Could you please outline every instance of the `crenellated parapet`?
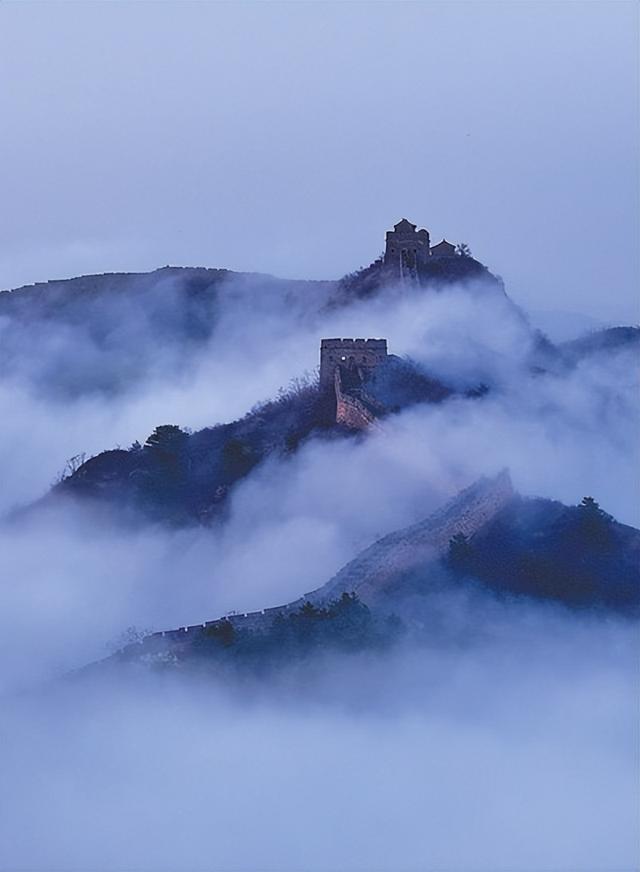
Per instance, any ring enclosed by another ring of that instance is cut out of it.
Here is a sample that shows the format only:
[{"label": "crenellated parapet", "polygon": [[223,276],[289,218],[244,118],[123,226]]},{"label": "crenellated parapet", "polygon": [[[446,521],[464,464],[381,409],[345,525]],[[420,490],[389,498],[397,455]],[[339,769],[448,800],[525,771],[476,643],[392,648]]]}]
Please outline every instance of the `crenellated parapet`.
[{"label": "crenellated parapet", "polygon": [[371,338],[333,338],[321,340],[320,357],[320,386],[324,389],[333,385],[335,371],[337,366],[350,367],[357,367],[369,372],[387,359],[387,340]]}]

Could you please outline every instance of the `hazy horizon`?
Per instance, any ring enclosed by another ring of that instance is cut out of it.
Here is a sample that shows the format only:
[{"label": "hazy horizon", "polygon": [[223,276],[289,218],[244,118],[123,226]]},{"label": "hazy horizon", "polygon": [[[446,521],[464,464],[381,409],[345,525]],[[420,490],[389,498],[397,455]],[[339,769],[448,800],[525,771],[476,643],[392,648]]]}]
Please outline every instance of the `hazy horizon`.
[{"label": "hazy horizon", "polygon": [[636,322],[638,278],[638,10],[632,3],[377,3],[368,5],[332,3],[143,3],[49,4],[3,3],[0,7],[0,65],[5,83],[0,106],[8,133],[0,145],[4,170],[0,288],[90,273],[150,270],[164,265],[205,266],[299,278],[336,278],[372,261],[382,250],[385,231],[403,216],[429,229],[433,238],[468,242],[474,255],[504,279],[512,299],[530,309],[564,311],[608,322]]}]

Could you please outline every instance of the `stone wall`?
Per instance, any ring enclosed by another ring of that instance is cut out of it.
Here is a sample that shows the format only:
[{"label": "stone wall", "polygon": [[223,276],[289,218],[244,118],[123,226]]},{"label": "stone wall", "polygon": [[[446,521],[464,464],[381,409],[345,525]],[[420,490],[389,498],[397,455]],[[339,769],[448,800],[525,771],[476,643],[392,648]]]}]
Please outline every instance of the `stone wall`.
[{"label": "stone wall", "polygon": [[375,416],[359,398],[343,391],[340,371],[340,367],[336,367],[334,379],[336,398],[336,423],[349,427],[351,429],[366,429],[376,421]]},{"label": "stone wall", "polygon": [[253,612],[233,614],[212,621],[151,634],[140,642],[129,646],[120,653],[137,656],[161,652],[167,648],[189,642],[208,629],[228,621],[236,628],[257,631],[267,631],[279,614],[285,616],[296,611],[306,602],[322,605],[341,596],[343,592],[356,592],[363,602],[373,604],[389,585],[426,560],[445,554],[451,538],[459,532],[470,538],[492,520],[515,496],[508,472],[504,470],[492,479],[480,479],[422,522],[387,535],[366,549],[344,567],[325,585],[288,604]]},{"label": "stone wall", "polygon": [[172,644],[184,642],[191,642],[194,638],[210,628],[228,622],[232,624],[234,628],[252,630],[266,630],[278,615],[285,615],[299,607],[294,603],[247,613],[232,613],[220,618],[210,621],[193,625],[188,625],[172,630],[155,632],[146,637],[139,643],[135,643],[126,649],[133,651],[140,645],[151,647],[156,643],[168,642]]},{"label": "stone wall", "polygon": [[421,522],[387,535],[366,549],[337,573],[325,586],[307,596],[316,604],[339,597],[343,592],[356,592],[364,603],[371,604],[388,588],[416,567],[445,554],[452,536],[461,533],[470,538],[492,520],[515,496],[508,472],[505,470],[492,479],[481,479],[458,494],[455,498]]}]

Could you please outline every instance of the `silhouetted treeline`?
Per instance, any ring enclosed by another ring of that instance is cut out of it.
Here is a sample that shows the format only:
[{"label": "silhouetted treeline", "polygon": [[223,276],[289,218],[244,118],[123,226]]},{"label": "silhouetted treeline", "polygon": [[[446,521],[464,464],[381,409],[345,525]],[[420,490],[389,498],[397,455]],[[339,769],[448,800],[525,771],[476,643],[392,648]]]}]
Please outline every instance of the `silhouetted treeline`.
[{"label": "silhouetted treeline", "polygon": [[404,629],[401,620],[395,616],[374,614],[354,593],[343,593],[341,597],[322,607],[306,602],[297,610],[279,615],[263,630],[235,627],[231,621],[224,620],[204,630],[182,656],[188,659],[192,653],[195,657],[236,664],[240,666],[268,667],[306,657],[316,653],[332,651],[357,651],[382,649],[391,645],[399,639]]}]

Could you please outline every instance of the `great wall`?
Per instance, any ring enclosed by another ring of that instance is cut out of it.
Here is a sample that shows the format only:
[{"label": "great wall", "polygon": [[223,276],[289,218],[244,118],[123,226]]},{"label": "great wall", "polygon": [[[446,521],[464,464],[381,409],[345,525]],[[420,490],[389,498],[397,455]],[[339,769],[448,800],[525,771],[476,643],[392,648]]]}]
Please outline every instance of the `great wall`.
[{"label": "great wall", "polygon": [[[135,649],[138,644],[149,645],[185,642],[213,627],[227,623],[250,630],[264,630],[278,617],[297,611],[306,602],[322,604],[345,592],[357,592],[365,603],[384,586],[382,579],[385,574],[431,555],[443,553],[452,537],[458,533],[471,536],[494,516],[514,494],[508,474],[504,472],[494,479],[482,479],[463,491],[440,510],[418,525],[389,535],[378,541],[346,566],[327,584],[291,603],[249,613],[231,613],[214,620],[152,634],[123,650]],[[328,338],[321,340],[319,382],[321,390],[335,394],[335,423],[357,431],[376,426],[377,418],[385,410],[365,389],[376,369],[388,361],[387,340],[378,338]],[[454,245],[444,240],[432,247],[428,231],[402,218],[385,237],[384,268],[402,281],[409,277],[416,277],[418,266],[433,258],[452,258],[462,253]]]},{"label": "great wall", "polygon": [[365,429],[376,424],[376,405],[361,386],[350,391],[344,389],[342,373],[337,366],[334,377],[334,387],[336,403],[336,423],[352,429]]},{"label": "great wall", "polygon": [[337,598],[344,592],[355,592],[365,603],[371,603],[385,594],[388,584],[400,574],[447,552],[452,537],[461,534],[470,539],[494,519],[499,512],[514,498],[515,494],[508,471],[504,470],[493,478],[478,480],[424,520],[412,526],[392,533],[377,541],[344,567],[319,591],[306,596],[314,603],[319,592],[324,600]]},{"label": "great wall", "polygon": [[[388,358],[387,340],[378,338],[330,338],[321,340],[320,357],[320,386],[322,390],[335,392],[336,423],[352,429],[364,429],[376,424],[376,418],[385,410],[369,395],[366,388],[367,382],[378,367],[385,364]],[[463,246],[456,246],[444,239],[435,246],[430,246],[430,233],[404,218],[386,233],[383,267],[388,280],[402,283],[417,280],[419,268],[431,262],[442,261],[449,263],[467,249]]]},{"label": "great wall", "polygon": [[460,533],[470,538],[494,519],[515,495],[508,471],[504,470],[493,478],[482,478],[468,487],[423,521],[385,536],[357,556],[324,585],[287,604],[247,613],[230,613],[218,619],[151,634],[122,650],[119,654],[135,656],[165,650],[167,643],[171,645],[189,642],[209,629],[229,623],[234,627],[258,632],[268,630],[275,619],[296,612],[307,602],[320,606],[340,597],[343,592],[356,593],[365,604],[371,604],[384,594],[389,578],[429,560],[444,555],[452,538]]}]

